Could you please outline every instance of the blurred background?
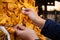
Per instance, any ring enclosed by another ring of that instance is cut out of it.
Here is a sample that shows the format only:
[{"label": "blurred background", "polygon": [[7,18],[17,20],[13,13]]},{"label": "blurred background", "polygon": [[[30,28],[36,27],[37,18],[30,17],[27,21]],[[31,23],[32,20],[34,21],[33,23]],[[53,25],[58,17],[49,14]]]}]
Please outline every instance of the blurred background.
[{"label": "blurred background", "polygon": [[38,15],[43,18],[46,19],[47,19],[47,18],[57,22],[60,23],[60,17],[59,19],[60,15],[60,0],[36,0],[36,5],[37,5],[39,10]]},{"label": "blurred background", "polygon": [[[38,15],[43,18],[46,19],[50,19],[56,22],[60,23],[60,0],[36,0],[36,5],[37,5],[39,10]],[[47,40],[52,40],[48,38],[47,38]]]}]

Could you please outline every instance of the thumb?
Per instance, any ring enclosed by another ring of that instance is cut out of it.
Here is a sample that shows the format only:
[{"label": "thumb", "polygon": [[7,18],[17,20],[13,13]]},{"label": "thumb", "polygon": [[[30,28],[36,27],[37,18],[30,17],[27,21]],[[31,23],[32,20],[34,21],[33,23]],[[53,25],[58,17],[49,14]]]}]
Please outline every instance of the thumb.
[{"label": "thumb", "polygon": [[28,13],[32,10],[29,8],[22,8],[22,13],[26,14],[30,14]]},{"label": "thumb", "polygon": [[22,34],[22,33],[26,27],[23,26],[18,24],[19,25],[16,25],[14,29],[17,36],[21,34]]},{"label": "thumb", "polygon": [[15,27],[15,29],[24,30],[26,27],[22,25],[17,24]]},{"label": "thumb", "polygon": [[23,31],[16,28],[15,27],[15,32],[17,36],[21,35]]}]

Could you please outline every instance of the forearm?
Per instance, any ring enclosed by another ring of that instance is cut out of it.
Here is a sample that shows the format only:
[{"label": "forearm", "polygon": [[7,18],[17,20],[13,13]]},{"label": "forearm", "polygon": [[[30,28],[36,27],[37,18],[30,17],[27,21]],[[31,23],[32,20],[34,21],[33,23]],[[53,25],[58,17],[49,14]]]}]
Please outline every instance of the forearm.
[{"label": "forearm", "polygon": [[43,19],[38,16],[35,20],[35,22],[37,25],[38,26],[42,29],[43,28],[46,21],[46,20]]}]

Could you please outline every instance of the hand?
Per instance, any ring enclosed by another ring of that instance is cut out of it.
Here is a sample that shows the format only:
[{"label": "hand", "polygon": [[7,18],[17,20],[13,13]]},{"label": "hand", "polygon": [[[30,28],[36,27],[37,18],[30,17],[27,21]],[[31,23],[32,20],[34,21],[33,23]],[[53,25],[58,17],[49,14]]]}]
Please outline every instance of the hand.
[{"label": "hand", "polygon": [[34,31],[30,29],[25,27],[25,26],[20,25],[16,25],[15,27],[15,31],[17,36],[18,37],[23,40],[33,40],[38,39],[38,37]]},{"label": "hand", "polygon": [[44,25],[46,20],[43,19],[39,17],[35,11],[33,9],[29,8],[23,8],[22,11],[24,14],[28,15],[31,20],[37,24],[37,26],[38,26],[42,29]]},{"label": "hand", "polygon": [[24,14],[28,15],[31,20],[35,22],[39,21],[38,20],[36,20],[40,18],[34,10],[30,8],[23,8],[22,11]]}]

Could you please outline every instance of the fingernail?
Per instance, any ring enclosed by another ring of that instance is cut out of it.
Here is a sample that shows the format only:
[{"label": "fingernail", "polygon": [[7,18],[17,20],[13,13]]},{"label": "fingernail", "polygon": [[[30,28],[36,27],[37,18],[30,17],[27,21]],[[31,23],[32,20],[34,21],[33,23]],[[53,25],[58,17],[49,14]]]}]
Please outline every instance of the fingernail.
[{"label": "fingernail", "polygon": [[22,9],[23,10],[25,10],[24,6]]}]

